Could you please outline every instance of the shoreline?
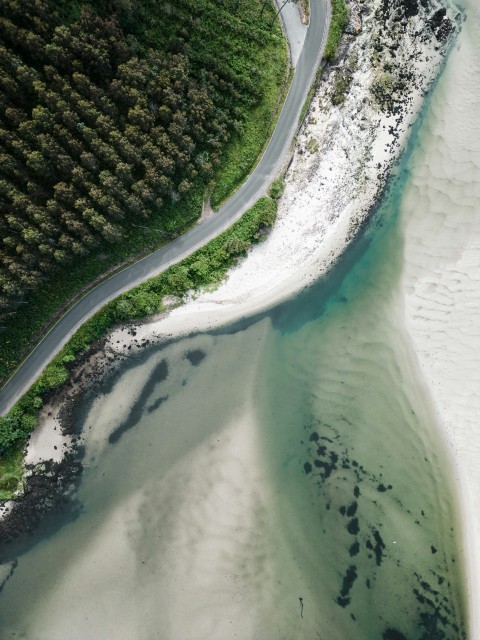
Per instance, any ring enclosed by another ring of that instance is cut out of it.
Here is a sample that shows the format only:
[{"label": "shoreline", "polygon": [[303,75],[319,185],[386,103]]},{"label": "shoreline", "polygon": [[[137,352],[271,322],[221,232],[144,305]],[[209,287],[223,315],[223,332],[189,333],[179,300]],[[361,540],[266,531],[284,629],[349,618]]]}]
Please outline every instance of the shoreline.
[{"label": "shoreline", "polygon": [[[54,395],[55,406],[46,406],[40,427],[31,438],[27,450],[27,460],[32,461],[31,477],[42,477],[46,470],[53,474],[71,454],[75,460],[77,477],[82,473],[78,457],[81,445],[77,439],[63,442],[66,454],[46,469],[41,467],[58,452],[58,437],[50,438],[58,415],[65,431],[65,422],[78,393],[94,385],[101,374],[112,375],[115,362],[154,343],[213,328],[271,307],[301,290],[330,269],[365,223],[379,199],[408,139],[409,132],[423,103],[423,96],[435,79],[444,59],[449,40],[437,50],[438,41],[433,34],[428,43],[412,36],[429,17],[442,3],[432,2],[428,15],[412,20],[401,41],[405,58],[411,59],[412,39],[417,49],[415,62],[410,65],[411,82],[408,100],[403,92],[383,111],[373,101],[372,87],[380,70],[368,65],[368,61],[373,54],[373,42],[391,46],[392,32],[384,31],[380,14],[374,15],[381,3],[373,2],[351,3],[358,15],[364,15],[362,32],[344,36],[339,59],[326,66],[306,118],[299,132],[294,156],[286,175],[286,188],[282,198],[277,222],[268,238],[249,252],[248,257],[232,270],[227,281],[214,292],[203,292],[162,317],[115,330],[100,344],[98,354],[87,356],[80,366],[81,374],[75,370],[66,386]],[[343,77],[349,76],[354,52],[359,56],[342,104],[331,104]],[[3,518],[2,526],[17,528],[14,517],[22,498],[6,505],[10,515]],[[84,383],[78,384],[82,374]],[[402,113],[400,105],[406,102]]]}]

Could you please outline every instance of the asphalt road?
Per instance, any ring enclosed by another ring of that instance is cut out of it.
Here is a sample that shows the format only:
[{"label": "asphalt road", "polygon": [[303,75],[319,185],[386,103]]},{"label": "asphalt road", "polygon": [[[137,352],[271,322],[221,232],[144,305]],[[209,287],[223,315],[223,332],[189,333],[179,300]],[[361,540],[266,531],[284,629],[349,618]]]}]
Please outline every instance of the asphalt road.
[{"label": "asphalt road", "polygon": [[181,260],[211,240],[232,225],[266,192],[273,179],[278,175],[288,156],[297,128],[300,115],[320,62],[327,36],[330,19],[330,0],[310,0],[310,22],[302,51],[298,60],[291,86],[273,134],[263,156],[247,180],[229,200],[214,214],[174,241],[113,275],[90,291],[65,313],[29,355],[0,391],[0,413],[4,414],[33,383],[48,363],[58,352],[78,327],[109,301],[130,288],[160,273],[173,264]]}]

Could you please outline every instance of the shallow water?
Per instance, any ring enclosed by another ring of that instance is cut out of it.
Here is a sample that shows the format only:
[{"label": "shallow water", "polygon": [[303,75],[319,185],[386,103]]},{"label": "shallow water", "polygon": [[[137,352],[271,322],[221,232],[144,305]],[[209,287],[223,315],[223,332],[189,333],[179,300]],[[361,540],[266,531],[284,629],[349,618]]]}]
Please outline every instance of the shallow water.
[{"label": "shallow water", "polygon": [[450,468],[436,430],[436,420],[405,322],[403,283],[406,256],[414,238],[435,231],[434,219],[426,230],[421,217],[405,219],[404,199],[423,169],[419,149],[426,144],[435,110],[431,107],[401,166],[397,183],[369,228],[328,277],[303,294],[260,317],[222,331],[185,339],[130,360],[118,376],[85,403],[78,416],[86,435],[86,470],[78,496],[84,508],[80,516],[21,556],[0,597],[1,638],[82,640],[94,638],[185,640],[271,639],[386,640],[460,640],[465,634],[464,579]]}]

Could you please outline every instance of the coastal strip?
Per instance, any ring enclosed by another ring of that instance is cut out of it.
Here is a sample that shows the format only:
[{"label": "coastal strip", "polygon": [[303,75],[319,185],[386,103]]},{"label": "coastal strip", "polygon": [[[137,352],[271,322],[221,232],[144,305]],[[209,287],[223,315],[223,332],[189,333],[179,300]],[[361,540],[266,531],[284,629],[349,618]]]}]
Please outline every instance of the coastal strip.
[{"label": "coastal strip", "polygon": [[[55,394],[52,404],[43,408],[40,428],[31,438],[27,456],[32,462],[31,477],[43,474],[41,457],[49,461],[59,449],[58,442],[51,439],[53,425],[65,429],[65,438],[71,437],[71,427],[68,423],[68,402],[75,402],[75,393],[93,384],[119,360],[155,342],[214,327],[269,307],[305,287],[331,267],[364,223],[381,195],[403,148],[426,94],[444,62],[459,15],[456,10],[433,0],[426,6],[398,1],[391,3],[371,1],[350,4],[350,21],[337,58],[325,67],[314,98],[299,135],[293,161],[285,177],[285,189],[281,198],[277,223],[265,241],[255,246],[230,274],[229,279],[216,290],[196,294],[169,313],[144,324],[125,326],[113,332],[82,367],[94,374],[85,376],[85,385],[79,384],[77,372],[73,372],[73,380]],[[10,503],[4,506],[12,524],[17,507]],[[61,450],[71,453],[70,442],[65,440]]]}]

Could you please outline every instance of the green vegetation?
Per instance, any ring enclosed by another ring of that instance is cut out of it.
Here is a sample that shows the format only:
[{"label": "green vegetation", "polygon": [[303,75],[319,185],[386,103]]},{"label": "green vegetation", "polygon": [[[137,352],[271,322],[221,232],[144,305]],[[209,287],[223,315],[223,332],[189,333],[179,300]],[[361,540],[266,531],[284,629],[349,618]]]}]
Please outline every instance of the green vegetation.
[{"label": "green vegetation", "polygon": [[339,106],[345,101],[345,98],[351,83],[351,75],[346,74],[337,72],[334,85],[333,92],[331,98],[332,105]]},{"label": "green vegetation", "polygon": [[348,9],[344,1],[345,0],[331,0],[331,11],[332,11],[330,27],[324,54],[324,58],[328,60],[333,60],[336,54],[337,49],[340,43],[341,37],[348,23],[349,18],[348,13]]},{"label": "green vegetation", "polygon": [[0,467],[0,491],[10,492],[15,489],[13,479],[22,476],[17,468],[21,463],[21,456],[16,458],[19,445],[23,445],[25,439],[37,424],[39,411],[50,394],[67,380],[71,369],[79,357],[87,353],[92,343],[104,335],[109,330],[120,323],[143,318],[163,310],[162,298],[167,295],[183,296],[188,290],[195,290],[222,281],[229,269],[252,244],[261,241],[265,230],[274,224],[278,204],[270,198],[262,198],[232,227],[186,259],[154,278],[121,295],[104,307],[81,327],[46,368],[38,380],[5,417],[0,417],[0,453],[4,462]]},{"label": "green vegetation", "polygon": [[[387,112],[391,112],[394,110],[396,102],[401,99],[402,96],[405,89],[405,83],[399,75],[395,75],[388,71],[383,70],[379,72],[372,82],[371,88],[376,104],[380,110]],[[383,68],[385,69],[386,64]]]},{"label": "green vegetation", "polygon": [[0,459],[0,500],[8,500],[17,489],[22,479],[23,473],[23,449],[22,445],[17,445]]},{"label": "green vegetation", "polygon": [[321,74],[322,70],[322,66],[321,64],[317,72],[315,80],[310,89],[307,95],[307,97],[302,107],[299,120],[299,129],[304,120],[306,115],[309,109],[319,81]]},{"label": "green vegetation", "polygon": [[278,22],[270,29],[274,9],[268,1],[259,20],[263,0],[178,0],[174,7],[165,0],[121,0],[112,4],[83,0],[2,0],[0,63],[0,154],[4,172],[0,184],[2,208],[0,258],[0,380],[9,376],[54,315],[77,292],[110,269],[161,244],[193,224],[199,214],[207,184],[217,203],[232,191],[252,168],[269,135],[271,126],[285,80],[287,60],[286,49]]},{"label": "green vegetation", "polygon": [[301,0],[301,5],[303,6],[303,10],[308,20],[310,13],[310,0]]},{"label": "green vegetation", "polygon": [[315,138],[311,137],[310,137],[306,143],[305,148],[306,146],[306,150],[311,154],[314,154],[318,152],[319,148],[319,144],[317,140]]},{"label": "green vegetation", "polygon": [[[213,207],[218,208],[236,189],[248,176],[268,141],[276,124],[275,114],[279,112],[281,108],[293,75],[293,69],[286,78],[286,70],[288,62],[288,53],[285,47],[281,51],[277,42],[273,42],[270,46],[266,46],[259,54],[259,68],[263,68],[263,76],[262,85],[264,89],[264,96],[260,104],[251,111],[244,119],[242,127],[233,136],[225,151],[218,173],[214,178],[214,185],[210,199]],[[277,56],[276,64],[272,64],[272,59]],[[279,95],[279,89],[283,84],[283,90]]]},{"label": "green vegetation", "polygon": [[275,180],[272,182],[269,192],[270,197],[276,200],[278,200],[281,196],[282,195],[285,188],[285,184],[283,180],[284,179],[279,178]]}]

